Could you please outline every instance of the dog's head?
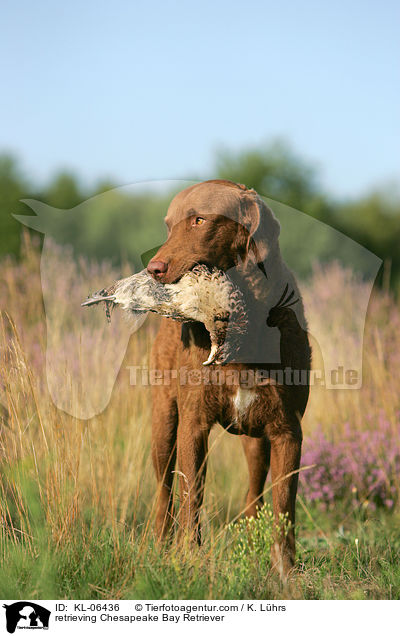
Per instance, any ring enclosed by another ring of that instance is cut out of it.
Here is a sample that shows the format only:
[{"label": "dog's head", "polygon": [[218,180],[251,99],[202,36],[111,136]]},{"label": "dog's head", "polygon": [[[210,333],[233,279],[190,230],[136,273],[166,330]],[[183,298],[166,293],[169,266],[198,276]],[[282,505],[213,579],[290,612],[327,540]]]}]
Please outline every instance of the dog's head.
[{"label": "dog's head", "polygon": [[265,204],[255,191],[229,181],[215,180],[196,184],[177,194],[171,203],[165,220],[168,228],[168,239],[148,264],[148,270],[151,275],[162,283],[175,283],[188,271],[200,263],[226,271],[233,267],[250,259],[261,267],[267,258],[273,246],[277,244],[280,226],[272,212]]}]

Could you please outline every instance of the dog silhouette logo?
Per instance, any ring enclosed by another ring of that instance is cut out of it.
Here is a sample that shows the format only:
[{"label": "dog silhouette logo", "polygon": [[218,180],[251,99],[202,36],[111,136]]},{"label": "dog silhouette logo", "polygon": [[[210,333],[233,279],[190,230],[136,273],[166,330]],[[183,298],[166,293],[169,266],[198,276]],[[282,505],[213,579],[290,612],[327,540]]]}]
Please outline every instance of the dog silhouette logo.
[{"label": "dog silhouette logo", "polygon": [[51,612],[47,609],[37,604],[30,601],[20,601],[9,605],[5,604],[3,606],[6,611],[6,628],[9,633],[14,633],[16,629],[48,629],[50,616]]}]

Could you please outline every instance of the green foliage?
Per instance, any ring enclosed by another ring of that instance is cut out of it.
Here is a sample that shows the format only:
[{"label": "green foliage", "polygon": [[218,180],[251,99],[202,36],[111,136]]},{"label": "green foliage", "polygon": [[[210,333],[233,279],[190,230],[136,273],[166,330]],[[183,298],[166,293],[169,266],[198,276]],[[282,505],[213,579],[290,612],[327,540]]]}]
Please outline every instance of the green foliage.
[{"label": "green foliage", "polygon": [[21,229],[20,225],[11,215],[12,212],[23,213],[25,207],[18,202],[28,192],[28,187],[26,181],[21,173],[16,160],[11,155],[0,156],[0,256],[8,253],[17,254],[19,250]]},{"label": "green foliage", "polygon": [[398,286],[400,274],[400,198],[398,189],[392,184],[388,184],[385,189],[376,190],[358,200],[343,203],[338,207],[335,217],[336,227],[346,233],[368,249],[387,261],[387,273],[391,269],[392,278]]},{"label": "green foliage", "polygon": [[315,168],[294,154],[287,143],[277,141],[263,147],[240,151],[235,155],[231,151],[223,150],[217,155],[216,170],[219,177],[243,183],[248,187],[252,187],[259,193],[272,199],[317,216],[323,209],[327,210],[329,206],[322,193],[317,180]]},{"label": "green foliage", "polygon": [[59,173],[54,179],[44,193],[44,200],[47,204],[57,208],[66,209],[72,208],[79,204],[86,197],[81,189],[75,176],[69,173]]},{"label": "green foliage", "polygon": [[247,579],[257,573],[267,576],[270,566],[270,551],[273,544],[277,537],[281,534],[286,535],[290,527],[286,517],[282,516],[279,520],[279,524],[275,522],[273,512],[269,504],[264,504],[262,508],[257,512],[257,517],[247,518],[243,518],[234,523],[229,525],[228,530],[231,536],[231,549],[232,571],[236,580]]},{"label": "green foliage", "polygon": [[[400,558],[399,510],[395,505],[390,513],[383,509],[372,510],[344,495],[335,500],[335,506],[323,512],[300,493],[297,500],[297,572],[285,587],[270,568],[270,549],[275,530],[270,509],[265,505],[256,520],[228,524],[242,513],[248,480],[247,464],[238,438],[217,427],[211,432],[204,506],[202,512],[204,544],[200,547],[176,540],[159,547],[153,536],[156,484],[151,464],[150,387],[131,386],[123,367],[107,409],[88,421],[80,421],[55,408],[49,399],[45,365],[47,340],[41,293],[38,249],[27,242],[21,263],[4,262],[1,300],[11,318],[4,317],[0,325],[0,384],[4,390],[0,416],[2,467],[0,478],[0,595],[4,598],[52,598],[269,599],[398,598],[400,594]],[[379,414],[383,408],[393,427],[392,446],[398,446],[399,307],[394,300],[377,290],[371,306],[375,329],[365,329],[365,374],[361,400],[351,391],[315,392],[304,421],[305,440],[319,424],[332,441],[344,438],[343,422],[351,422],[355,433],[367,454],[369,436],[365,433],[377,426],[385,434]],[[154,336],[154,322],[132,336],[125,363],[135,365],[146,357]],[[333,276],[326,272],[324,280],[342,292],[340,311],[347,313],[348,302],[359,292],[359,284],[346,284],[346,279],[337,269]],[[60,352],[71,343],[71,333],[63,329],[56,346]],[[92,263],[94,273],[113,281],[114,271]],[[330,329],[333,348],[343,339],[343,329]],[[333,312],[332,323],[341,324],[340,313]],[[102,350],[102,365],[110,364],[106,351]],[[58,273],[61,280],[65,261],[60,260]],[[69,287],[53,290],[60,298]],[[319,284],[317,280],[310,284],[310,290]]]},{"label": "green foliage", "polygon": [[35,540],[30,548],[23,541],[17,542],[3,536],[1,543],[0,594],[3,599],[79,598],[84,599],[213,599],[394,599],[400,596],[400,572],[398,566],[400,551],[398,519],[384,514],[361,520],[355,515],[347,516],[344,530],[339,519],[346,516],[346,511],[338,509],[335,514],[321,513],[313,509],[306,515],[300,510],[298,525],[298,548],[297,571],[284,586],[269,568],[269,552],[272,536],[272,525],[268,511],[263,520],[253,522],[243,521],[234,531],[235,539],[229,526],[222,532],[207,534],[202,548],[177,544],[161,547],[144,531],[134,534],[121,528],[113,530],[94,515],[85,525],[80,526],[79,518],[64,540],[56,546],[44,526],[35,530]]},{"label": "green foliage", "polygon": [[[234,153],[227,150],[221,151],[217,158],[217,172],[220,177],[243,183],[271,200],[271,204],[281,223],[282,229],[281,244],[283,253],[288,263],[298,275],[309,275],[312,262],[326,263],[336,259],[363,272],[368,273],[368,263],[362,255],[353,255],[350,249],[344,252],[341,234],[335,235],[329,230],[329,226],[352,239],[386,261],[386,273],[390,268],[392,287],[398,286],[400,277],[400,195],[395,186],[388,184],[384,189],[373,191],[358,199],[350,201],[339,201],[327,195],[318,181],[316,168],[294,154],[289,146],[281,141],[268,145]],[[323,222],[328,227],[305,221],[301,215],[292,215],[280,202]]]},{"label": "green foliage", "polygon": [[[275,202],[273,207],[282,225],[282,245],[284,256],[299,276],[309,275],[314,262],[324,263],[337,259],[346,263],[340,234],[332,235],[329,226],[350,237],[386,261],[386,285],[397,286],[400,279],[400,198],[398,190],[389,185],[355,200],[339,201],[326,194],[319,182],[316,168],[294,153],[288,144],[280,141],[271,144],[237,152],[222,150],[217,154],[213,176],[244,183]],[[20,200],[26,198],[36,199],[64,212],[49,226],[58,234],[57,241],[72,244],[77,253],[100,259],[107,258],[118,264],[127,260],[135,269],[143,267],[141,255],[152,250],[165,240],[163,217],[174,192],[111,190],[112,184],[102,181],[93,189],[84,189],[75,176],[67,173],[58,174],[47,186],[40,191],[27,182],[14,158],[4,155],[0,160],[0,255],[19,253],[21,226],[10,214],[32,214]],[[288,223],[288,209],[286,205],[328,225],[328,227],[304,221],[304,215],[291,214]],[[355,266],[364,273],[366,265],[361,256],[357,256]]]}]

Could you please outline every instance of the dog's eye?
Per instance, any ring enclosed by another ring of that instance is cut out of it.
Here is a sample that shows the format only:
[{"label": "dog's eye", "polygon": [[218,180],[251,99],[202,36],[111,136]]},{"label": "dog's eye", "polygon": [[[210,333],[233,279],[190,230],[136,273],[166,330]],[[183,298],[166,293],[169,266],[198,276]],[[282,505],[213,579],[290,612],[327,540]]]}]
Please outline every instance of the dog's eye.
[{"label": "dog's eye", "polygon": [[195,217],[193,221],[192,222],[192,226],[197,226],[202,225],[205,221],[206,220],[202,217]]}]

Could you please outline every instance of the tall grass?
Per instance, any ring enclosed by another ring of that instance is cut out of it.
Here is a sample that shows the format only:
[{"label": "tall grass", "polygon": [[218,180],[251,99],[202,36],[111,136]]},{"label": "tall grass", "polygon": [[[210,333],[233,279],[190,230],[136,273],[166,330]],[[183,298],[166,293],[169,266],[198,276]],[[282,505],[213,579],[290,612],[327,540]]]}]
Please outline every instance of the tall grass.
[{"label": "tall grass", "polygon": [[[25,234],[23,257],[18,263],[8,258],[2,263],[0,341],[1,552],[0,596],[4,598],[36,597],[115,598],[134,596],[151,598],[254,597],[332,598],[343,597],[388,597],[400,588],[400,578],[395,567],[399,546],[396,528],[398,490],[391,495],[390,513],[373,512],[377,516],[369,518],[365,498],[337,501],[334,512],[320,513],[307,489],[300,490],[299,550],[301,581],[284,588],[268,573],[268,553],[254,555],[256,568],[233,567],[235,551],[228,523],[242,512],[247,485],[247,472],[239,441],[219,428],[212,430],[204,511],[204,547],[196,550],[174,543],[164,550],[155,544],[152,529],[156,487],[150,457],[150,387],[129,385],[129,365],[146,364],[158,319],[151,320],[131,337],[110,401],[104,411],[88,420],[80,420],[56,408],[49,393],[45,369],[47,338],[39,267],[40,253]],[[364,376],[362,389],[355,391],[313,389],[304,422],[305,447],[322,432],[332,445],[339,444],[349,427],[359,444],[367,444],[368,432],[378,431],[383,418],[392,447],[400,447],[398,381],[400,354],[400,309],[391,297],[376,290],[371,300],[364,342]],[[309,286],[309,313],[313,303],[311,291],[327,283],[334,303],[337,288],[345,299],[357,294],[363,284],[335,265],[325,272],[317,271]],[[107,265],[87,265],[87,271],[106,284],[118,275]],[[61,284],[52,288],[56,301],[60,293],[60,306],[74,291]],[[398,471],[398,465],[383,462],[380,467],[393,487],[393,471]],[[75,334],[58,331],[60,350],[68,347]],[[342,337],[333,320],[329,327],[333,345]],[[54,280],[64,280],[62,260],[55,264]],[[107,355],[103,352],[99,363],[108,365]],[[348,311],[351,303],[343,302],[343,311]],[[81,310],[71,303],[71,313]],[[307,475],[307,486],[312,478],[312,470]],[[360,540],[355,551],[354,537]]]}]

